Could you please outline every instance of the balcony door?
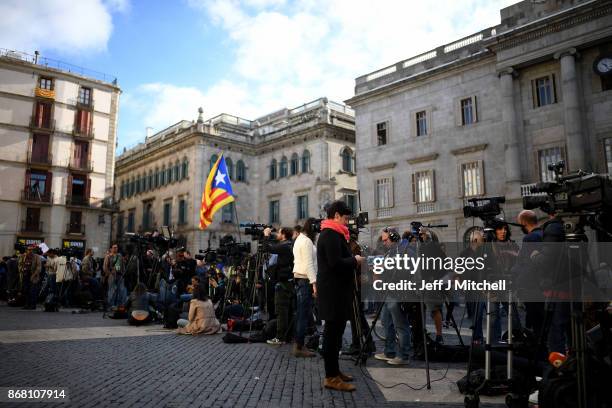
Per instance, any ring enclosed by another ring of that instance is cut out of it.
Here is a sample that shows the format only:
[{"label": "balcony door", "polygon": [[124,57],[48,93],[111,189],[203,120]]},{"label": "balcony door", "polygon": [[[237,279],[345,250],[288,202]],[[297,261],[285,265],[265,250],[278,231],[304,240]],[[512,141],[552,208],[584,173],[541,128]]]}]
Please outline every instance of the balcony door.
[{"label": "balcony door", "polygon": [[39,128],[48,129],[51,127],[51,104],[49,103],[39,101],[36,103],[35,120],[35,126]]},{"label": "balcony door", "polygon": [[75,141],[74,148],[73,163],[75,167],[83,169],[87,167],[88,154],[89,146],[88,142]]},{"label": "balcony door", "polygon": [[48,161],[49,139],[49,134],[34,134],[32,138],[32,153],[31,157],[33,162],[40,163],[45,163]]},{"label": "balcony door", "polygon": [[32,207],[28,207],[26,210],[25,231],[40,231],[40,208]]}]

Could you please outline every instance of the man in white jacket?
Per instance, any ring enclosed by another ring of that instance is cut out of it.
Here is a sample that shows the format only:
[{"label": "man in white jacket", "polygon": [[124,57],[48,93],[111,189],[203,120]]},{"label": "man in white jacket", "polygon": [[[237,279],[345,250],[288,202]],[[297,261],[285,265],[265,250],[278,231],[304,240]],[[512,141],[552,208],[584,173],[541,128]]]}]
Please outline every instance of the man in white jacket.
[{"label": "man in white jacket", "polygon": [[302,231],[296,238],[293,246],[294,264],[293,272],[297,298],[297,310],[296,333],[293,351],[294,356],[299,357],[313,357],[315,354],[307,350],[304,346],[306,328],[312,314],[312,297],[316,295],[316,282],[317,266],[316,247],[314,243],[316,238],[316,232],[314,229],[315,218],[309,218],[305,223]]}]

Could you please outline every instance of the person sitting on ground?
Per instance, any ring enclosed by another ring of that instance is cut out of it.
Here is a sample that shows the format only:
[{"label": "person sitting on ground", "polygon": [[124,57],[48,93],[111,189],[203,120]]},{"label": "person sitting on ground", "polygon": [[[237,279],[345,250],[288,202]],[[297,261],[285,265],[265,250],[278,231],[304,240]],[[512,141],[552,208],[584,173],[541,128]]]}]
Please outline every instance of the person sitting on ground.
[{"label": "person sitting on ground", "polygon": [[148,292],[145,284],[141,282],[135,286],[133,291],[130,295],[129,299],[126,305],[126,309],[129,311],[128,322],[130,325],[137,326],[146,324],[152,321],[151,311],[150,306],[153,300]]},{"label": "person sitting on ground", "polygon": [[176,322],[180,329],[176,329],[178,334],[215,334],[219,332],[220,328],[220,324],[215,315],[215,311],[213,305],[206,292],[200,287],[194,293],[194,297],[190,302],[189,312],[188,316],[189,320],[184,319],[180,319]]}]

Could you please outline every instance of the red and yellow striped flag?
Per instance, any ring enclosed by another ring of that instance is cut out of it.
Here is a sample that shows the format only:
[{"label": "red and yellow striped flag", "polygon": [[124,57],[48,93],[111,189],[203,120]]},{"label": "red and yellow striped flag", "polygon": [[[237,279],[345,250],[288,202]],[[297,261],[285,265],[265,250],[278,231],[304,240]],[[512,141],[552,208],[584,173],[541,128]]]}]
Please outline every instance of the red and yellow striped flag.
[{"label": "red and yellow striped flag", "polygon": [[214,164],[209,174],[203,192],[200,213],[200,220],[199,229],[204,230],[212,223],[212,219],[217,210],[225,205],[234,201],[233,191],[230,182],[229,175],[223,155],[221,155]]}]

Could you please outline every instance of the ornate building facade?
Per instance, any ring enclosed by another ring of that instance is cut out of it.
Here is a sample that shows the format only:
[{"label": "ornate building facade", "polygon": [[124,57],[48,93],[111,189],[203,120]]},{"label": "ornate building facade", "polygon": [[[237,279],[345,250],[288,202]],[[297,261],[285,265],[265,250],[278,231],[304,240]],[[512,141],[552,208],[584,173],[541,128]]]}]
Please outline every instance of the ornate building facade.
[{"label": "ornate building facade", "polygon": [[[121,154],[116,161],[116,198],[120,207],[114,221],[114,238],[121,238],[126,232],[143,233],[159,229],[167,224],[192,252],[209,246],[216,247],[221,237],[229,233],[238,239],[238,224],[249,222],[269,224],[277,226],[293,226],[311,216],[319,217],[322,206],[328,201],[342,198],[355,208],[357,203],[354,144],[354,112],[344,105],[322,98],[293,109],[282,109],[254,120],[248,120],[225,114],[204,121],[201,110],[197,122],[182,121],[146,138],[145,142]],[[201,196],[206,178],[212,165],[220,153],[224,154],[236,202],[223,207],[215,216],[212,224],[203,232],[198,229]],[[242,240],[247,239],[241,230]]]},{"label": "ornate building facade", "polygon": [[364,209],[369,211],[373,234],[381,227],[391,224],[407,230],[411,221],[436,224],[445,223],[450,227],[439,231],[444,239],[460,242],[478,220],[464,219],[462,209],[467,199],[488,196],[506,196],[505,217],[513,221],[521,207],[521,196],[530,183],[552,180],[553,174],[546,168],[549,163],[565,160],[568,172],[581,169],[607,173],[612,170],[612,2],[549,0],[541,2],[523,1],[501,10],[500,24],[356,79],[355,95],[347,102],[356,112],[356,140],[358,183]]},{"label": "ornate building facade", "polygon": [[5,255],[12,252],[15,243],[27,244],[44,242],[50,247],[72,247],[82,251],[87,246],[99,251],[109,247],[117,119],[120,90],[115,79],[104,74],[35,55],[0,49],[0,252]]}]

